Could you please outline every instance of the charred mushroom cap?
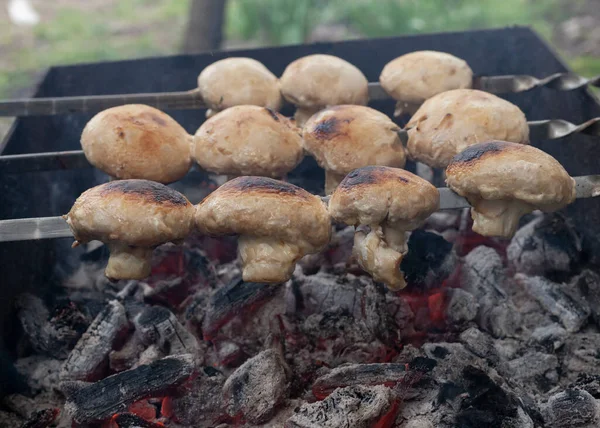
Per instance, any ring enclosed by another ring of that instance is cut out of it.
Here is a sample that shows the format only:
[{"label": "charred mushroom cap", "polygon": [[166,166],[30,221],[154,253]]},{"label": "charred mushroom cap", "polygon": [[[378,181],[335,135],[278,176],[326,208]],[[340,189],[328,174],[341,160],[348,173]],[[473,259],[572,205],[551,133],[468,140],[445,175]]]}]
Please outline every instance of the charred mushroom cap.
[{"label": "charred mushroom cap", "polygon": [[214,62],[203,70],[198,77],[198,87],[202,97],[210,109],[207,113],[207,118],[227,108],[238,105],[255,105],[265,107],[277,111],[281,108],[282,100],[278,78],[272,73],[260,62],[250,58],[238,57],[233,57]]},{"label": "charred mushroom cap", "polygon": [[433,167],[445,168],[454,156],[473,144],[493,140],[501,140],[524,144],[529,143],[529,128],[524,114],[518,107],[494,95],[477,90],[457,89],[439,94],[427,100],[415,114],[407,124],[408,132],[407,148],[409,157]]},{"label": "charred mushroom cap", "polygon": [[326,246],[330,239],[331,229],[331,221],[325,205],[321,199],[294,185],[264,177],[239,177],[224,184],[197,205],[195,217],[197,227],[201,233],[214,236],[240,234],[238,250],[243,266],[243,280],[253,282],[267,282],[278,283],[286,281],[291,277],[296,262],[304,255],[317,252]]},{"label": "charred mushroom cap", "polygon": [[290,120],[278,113],[263,107],[253,106],[235,106],[219,113],[205,122],[197,131],[193,140],[192,155],[196,162],[204,169],[219,174],[225,174],[234,176],[251,175],[274,177],[282,177],[299,164],[304,155],[300,131]]},{"label": "charred mushroom cap", "polygon": [[189,234],[193,226],[194,206],[180,193],[164,185],[146,180],[122,180],[99,185],[84,192],[76,201],[68,214],[64,217],[76,240],[75,245],[93,240],[98,240],[106,243],[111,253],[105,273],[110,279],[141,279],[150,275],[152,250],[160,244],[181,240]]},{"label": "charred mushroom cap", "polygon": [[191,137],[175,120],[161,111],[149,106],[133,104],[110,108],[95,115],[86,125],[81,136],[81,144],[86,157],[90,163],[112,177],[120,179],[146,179],[163,183],[174,182],[185,176],[191,165],[190,149]]},{"label": "charred mushroom cap", "polygon": [[404,109],[413,105],[418,105],[437,94],[454,89],[463,89],[472,87],[473,74],[471,69],[465,61],[447,53],[432,51],[417,51],[399,57],[389,62],[383,69],[379,79],[382,88],[393,98],[398,101],[397,115],[401,114]]},{"label": "charred mushroom cap", "polygon": [[372,275],[375,280],[383,282],[393,289],[404,288],[405,282],[399,267],[403,257],[407,250],[406,241],[406,232],[413,230],[422,224],[425,219],[439,208],[439,192],[433,185],[408,171],[382,166],[368,166],[354,171],[347,175],[334,192],[329,203],[329,211],[334,220],[350,225],[359,226],[369,226],[371,230],[367,233],[360,231],[356,231],[353,252],[361,267]]},{"label": "charred mushroom cap", "polygon": [[492,141],[474,145],[455,156],[446,171],[448,186],[458,194],[467,198],[472,207],[471,211],[474,222],[473,230],[481,235],[490,236],[510,237],[514,234],[521,216],[537,209],[548,212],[557,210],[573,202],[576,196],[575,181],[553,157],[535,147],[503,141]]},{"label": "charred mushroom cap", "polygon": [[303,138],[305,149],[313,155],[319,164],[326,172],[325,192],[330,195],[346,175],[355,169],[370,165],[378,165],[402,168],[405,164],[405,151],[397,132],[400,128],[385,115],[369,107],[352,105],[344,105],[327,108],[312,116],[305,125],[303,132]]},{"label": "charred mushroom cap", "polygon": [[316,54],[303,57],[289,64],[280,79],[282,96],[287,100],[296,105],[298,109],[296,117],[299,126],[303,125],[305,120],[317,111],[325,107],[344,104],[366,105],[368,101],[368,81],[361,71],[353,65],[342,59],[331,55]]}]

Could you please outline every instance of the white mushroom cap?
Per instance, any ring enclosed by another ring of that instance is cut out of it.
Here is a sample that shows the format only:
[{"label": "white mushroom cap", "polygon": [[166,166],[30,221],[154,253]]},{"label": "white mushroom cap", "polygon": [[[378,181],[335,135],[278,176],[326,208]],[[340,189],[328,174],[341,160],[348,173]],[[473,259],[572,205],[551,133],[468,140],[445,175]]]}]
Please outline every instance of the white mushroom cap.
[{"label": "white mushroom cap", "polygon": [[106,276],[113,279],[142,279],[150,274],[152,249],[160,244],[181,240],[189,234],[193,226],[194,206],[179,192],[161,184],[145,180],[121,180],[100,185],[86,191],[78,198],[65,218],[76,240],[75,245],[97,239],[107,244],[111,253],[106,270]]},{"label": "white mushroom cap", "polygon": [[198,130],[193,138],[192,155],[195,161],[204,169],[219,174],[224,174],[233,176],[252,175],[274,177],[283,177],[300,163],[304,155],[300,131],[293,122],[280,114],[263,107],[245,105],[229,108],[208,119]]},{"label": "white mushroom cap", "polygon": [[445,168],[453,157],[471,145],[490,140],[501,140],[524,144],[529,143],[529,128],[524,114],[518,107],[492,94],[478,90],[458,89],[441,93],[425,101],[407,124],[408,132],[407,148],[409,157],[433,167]]},{"label": "white mushroom cap", "polygon": [[354,171],[347,175],[332,195],[329,205],[330,214],[334,220],[350,225],[359,226],[369,226],[371,230],[366,234],[361,231],[356,232],[355,239],[354,254],[362,268],[373,276],[375,280],[384,282],[392,289],[404,288],[405,284],[403,276],[399,269],[403,257],[407,250],[406,243],[406,233],[419,227],[425,219],[439,208],[439,192],[432,184],[405,170],[380,166],[368,166]]},{"label": "white mushroom cap", "polygon": [[191,165],[190,149],[191,137],[177,122],[168,115],[150,106],[133,104],[110,108],[95,115],[86,125],[81,136],[81,144],[85,155],[90,163],[112,177],[120,179],[146,179],[163,183],[174,182],[185,176]]},{"label": "white mushroom cap", "polygon": [[510,237],[514,234],[521,216],[537,209],[548,212],[555,211],[573,202],[576,198],[575,181],[553,157],[535,147],[502,141],[492,141],[474,145],[455,156],[446,171],[448,186],[460,195],[465,197],[473,207],[471,211],[474,222],[473,230],[484,236]]},{"label": "white mushroom cap", "polygon": [[319,164],[326,172],[326,193],[331,194],[346,175],[355,169],[370,165],[381,165],[401,168],[405,166],[406,157],[404,148],[398,135],[399,127],[388,117],[382,113],[366,106],[348,105],[341,105],[332,107],[322,110],[310,118],[303,128],[303,139],[305,149],[313,155]]},{"label": "white mushroom cap", "polygon": [[399,110],[397,110],[397,114],[401,113],[404,105],[418,105],[437,94],[454,89],[463,89],[472,87],[473,74],[471,69],[465,61],[447,53],[432,51],[418,51],[403,55],[389,62],[383,69],[379,79],[382,88],[393,98],[398,101]]},{"label": "white mushroom cap", "polygon": [[209,118],[213,114],[230,107],[238,105],[255,105],[269,108],[276,111],[280,109],[283,101],[281,96],[278,78],[258,61],[250,58],[240,57],[233,57],[217,61],[206,67],[198,76],[198,88],[203,99],[211,109],[206,114]]},{"label": "white mushroom cap", "polygon": [[264,177],[239,177],[224,184],[197,205],[195,217],[197,229],[202,233],[215,236],[236,234],[240,235],[238,251],[243,265],[243,281],[280,283],[288,280],[291,276],[297,261],[306,254],[318,252],[328,244],[331,234],[331,220],[325,205],[321,199],[294,185]]},{"label": "white mushroom cap", "polygon": [[281,85],[281,91],[284,98],[298,107],[298,114],[296,118],[299,125],[303,125],[305,119],[322,108],[335,105],[348,104],[366,105],[368,101],[368,80],[358,68],[342,59],[331,55],[316,54],[303,57],[294,61],[288,65],[280,79]]}]

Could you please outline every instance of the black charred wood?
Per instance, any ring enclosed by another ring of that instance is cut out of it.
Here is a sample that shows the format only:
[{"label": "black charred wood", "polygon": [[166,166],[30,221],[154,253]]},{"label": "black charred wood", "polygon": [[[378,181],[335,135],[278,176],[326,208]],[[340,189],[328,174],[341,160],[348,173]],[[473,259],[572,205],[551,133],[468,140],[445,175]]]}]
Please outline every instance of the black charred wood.
[{"label": "black charred wood", "polygon": [[60,414],[60,410],[56,408],[52,408],[48,409],[45,409],[33,412],[29,418],[20,428],[46,428],[55,421],[59,414]]},{"label": "black charred wood", "polygon": [[129,325],[123,305],[116,300],[108,301],[106,307],[97,316],[77,343],[64,364],[60,376],[61,381],[72,380],[94,381],[102,378],[108,365],[108,356],[116,342],[126,333]]},{"label": "black charred wood", "polygon": [[134,320],[136,332],[140,337],[145,345],[157,344],[166,352],[173,355],[180,354],[196,353],[199,347],[196,338],[181,324],[173,313],[166,308],[159,306],[146,307]]},{"label": "black charred wood", "polygon": [[550,397],[546,405],[542,411],[547,428],[578,427],[598,426],[600,422],[600,408],[593,396],[584,390],[568,389]]},{"label": "black charred wood", "polygon": [[379,339],[384,343],[393,347],[399,343],[400,337],[399,330],[394,321],[388,309],[384,290],[382,285],[371,281],[366,281],[366,286],[363,294],[362,309],[363,320],[368,329]]},{"label": "black charred wood", "polygon": [[111,421],[116,424],[118,428],[164,428],[164,424],[159,424],[148,421],[134,414],[130,413],[119,413],[112,418]]},{"label": "black charred wood", "polygon": [[594,271],[585,269],[581,274],[574,278],[569,285],[570,290],[576,292],[586,301],[590,308],[592,317],[595,323],[600,327],[600,275]]},{"label": "black charred wood", "polygon": [[142,366],[110,376],[100,381],[84,386],[67,382],[61,383],[61,388],[67,397],[65,409],[77,423],[82,423],[96,422],[105,420],[117,413],[125,411],[129,405],[143,398],[165,396],[174,392],[176,388],[190,378],[195,370],[195,361],[193,355],[180,355],[166,357],[151,364]]}]

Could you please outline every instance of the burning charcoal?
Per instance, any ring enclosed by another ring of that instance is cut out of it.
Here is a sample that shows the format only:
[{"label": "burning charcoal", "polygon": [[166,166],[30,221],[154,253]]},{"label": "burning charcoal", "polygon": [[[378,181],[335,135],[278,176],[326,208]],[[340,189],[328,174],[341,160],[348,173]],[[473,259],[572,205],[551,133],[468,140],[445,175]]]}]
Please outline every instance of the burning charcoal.
[{"label": "burning charcoal", "polygon": [[33,412],[29,418],[20,428],[46,428],[55,421],[59,414],[60,410],[56,408],[50,409],[45,409],[38,411]]},{"label": "burning charcoal", "polygon": [[48,309],[42,300],[38,297],[28,293],[24,293],[17,300],[18,316],[24,331],[28,338],[32,346],[36,351],[56,358],[63,359],[67,357],[69,352],[81,335],[81,332],[76,329],[69,323],[62,322],[61,316],[51,317]]},{"label": "burning charcoal", "polygon": [[576,381],[569,386],[572,388],[584,390],[592,395],[595,399],[600,399],[600,374],[579,374]]},{"label": "burning charcoal", "polygon": [[351,342],[369,342],[374,341],[375,337],[365,324],[351,315],[347,309],[337,307],[333,307],[318,314],[314,314],[307,317],[301,327],[302,332],[315,341],[331,338],[342,337]]},{"label": "burning charcoal", "polygon": [[568,332],[564,328],[557,324],[552,324],[550,325],[536,328],[532,333],[531,338],[534,341],[546,347],[550,351],[556,351],[564,345]]},{"label": "burning charcoal", "polygon": [[220,365],[224,367],[236,367],[240,365],[243,361],[247,359],[247,356],[240,346],[232,341],[224,340],[218,342],[214,344],[216,348],[219,359]]},{"label": "burning charcoal", "polygon": [[408,243],[408,252],[402,260],[400,267],[404,275],[409,288],[408,289],[424,290],[440,286],[443,280],[447,278],[455,269],[457,264],[458,258],[453,249],[453,245],[438,234],[421,230],[415,230],[411,233]]},{"label": "burning charcoal", "polygon": [[215,336],[221,327],[222,327],[238,314],[244,313],[249,307],[256,308],[272,298],[280,284],[268,284],[244,282],[240,278],[217,290],[210,299],[207,307],[202,325],[202,331],[205,339],[209,340]]},{"label": "burning charcoal", "polygon": [[569,285],[569,289],[580,294],[590,307],[592,316],[596,324],[600,327],[600,275],[590,270],[584,270],[581,274],[574,278]]},{"label": "burning charcoal", "polygon": [[518,274],[514,276],[518,283],[524,287],[528,294],[534,298],[550,313],[558,317],[565,328],[571,333],[579,331],[587,322],[591,312],[590,308],[586,303],[574,298],[573,296],[566,292],[567,287],[538,276],[536,277],[529,277],[523,274]]},{"label": "burning charcoal", "polygon": [[285,428],[336,428],[341,427],[368,428],[378,426],[384,427],[392,426],[397,412],[398,407],[395,397],[389,388],[380,385],[378,386],[352,386],[338,389],[322,401],[310,404],[304,404],[295,410],[295,414],[286,422]]},{"label": "burning charcoal", "polygon": [[536,218],[517,231],[507,249],[507,257],[511,264],[515,267],[516,271],[533,276],[538,275],[546,276],[557,273],[569,273],[579,261],[581,252],[581,240],[565,218],[559,214],[546,214]]},{"label": "burning charcoal", "polygon": [[481,358],[485,358],[492,364],[498,364],[499,358],[494,347],[494,341],[490,336],[476,328],[472,327],[460,334],[460,340],[464,343],[466,348]]},{"label": "burning charcoal", "polygon": [[125,343],[120,350],[114,350],[109,353],[109,366],[112,371],[118,372],[132,368],[138,360],[140,354],[144,351],[145,347],[138,335],[133,334]]},{"label": "burning charcoal", "polygon": [[153,344],[144,350],[140,355],[138,361],[134,364],[133,369],[144,365],[148,365],[153,363],[165,357],[165,354],[161,350],[157,344]]},{"label": "burning charcoal", "polygon": [[280,353],[276,350],[271,349],[264,351],[248,360],[230,375],[223,387],[223,396],[227,413],[233,417],[241,417],[255,424],[268,421],[273,415],[275,410],[287,396],[289,391],[289,368]]},{"label": "burning charcoal", "polygon": [[545,391],[558,380],[558,375],[557,370],[559,363],[556,356],[535,351],[531,351],[516,359],[509,361],[504,369],[506,375],[519,382],[525,387],[537,387],[538,390]]},{"label": "burning charcoal", "polygon": [[116,413],[125,411],[129,405],[143,398],[164,396],[191,377],[195,369],[194,356],[188,355],[170,356],[150,364],[116,374],[94,383],[79,387],[71,382],[62,382],[61,388],[67,397],[64,410],[78,423],[86,423],[105,420]]},{"label": "burning charcoal", "polygon": [[333,369],[328,373],[318,378],[314,383],[312,387],[312,392],[317,399],[322,400],[330,394],[337,388],[362,385],[368,386],[373,385],[381,385],[392,386],[404,378],[407,368],[405,364],[383,363],[381,364],[352,364],[338,367]]},{"label": "burning charcoal", "polygon": [[600,344],[600,333],[590,331],[588,332],[568,336],[565,343],[565,353],[570,357],[564,360],[563,374],[569,379],[574,380],[580,375],[584,374],[594,374],[598,373],[598,367]]},{"label": "burning charcoal", "polygon": [[167,415],[182,424],[197,426],[212,426],[213,421],[222,414],[223,400],[221,391],[226,378],[221,372],[211,367],[205,367],[199,370],[199,376],[194,379],[191,384],[189,389],[182,395],[170,398],[169,408],[173,416]]},{"label": "burning charcoal", "polygon": [[479,309],[479,305],[472,294],[459,288],[450,288],[445,290],[444,291],[447,299],[446,314],[446,319],[449,325],[454,326],[459,326],[475,319]]},{"label": "burning charcoal", "polygon": [[115,425],[115,428],[164,428],[164,424],[159,424],[148,421],[132,413],[121,413],[114,415],[111,419],[111,428]]},{"label": "burning charcoal", "polygon": [[65,362],[60,375],[60,380],[76,380],[93,381],[102,378],[107,365],[107,358],[116,341],[128,329],[128,322],[124,308],[116,299],[108,302],[104,310],[100,312],[81,337]]},{"label": "burning charcoal", "polygon": [[598,426],[600,423],[600,405],[588,392],[574,389],[568,389],[550,397],[547,404],[541,410],[548,428],[577,427],[585,427]]},{"label": "burning charcoal", "polygon": [[147,308],[138,315],[134,321],[136,334],[139,334],[144,344],[148,345],[156,343],[163,349],[168,350],[169,354],[175,355],[180,354],[196,354],[199,349],[197,339],[182,326],[172,312],[163,307],[157,306]]},{"label": "burning charcoal", "polygon": [[50,391],[58,385],[59,379],[59,373],[63,365],[63,361],[49,358],[39,355],[33,355],[28,357],[18,359],[15,363],[15,367],[19,373],[23,375],[26,380],[28,385],[33,392],[39,392],[43,390]]},{"label": "burning charcoal", "polygon": [[421,417],[417,417],[410,420],[404,425],[400,426],[403,428],[435,428],[434,424],[429,420],[425,418]]},{"label": "burning charcoal", "polygon": [[400,340],[397,327],[394,323],[394,321],[387,309],[385,293],[382,286],[370,280],[363,279],[366,285],[363,295],[363,299],[362,306],[364,323],[374,336],[378,338],[384,343],[394,345]]}]

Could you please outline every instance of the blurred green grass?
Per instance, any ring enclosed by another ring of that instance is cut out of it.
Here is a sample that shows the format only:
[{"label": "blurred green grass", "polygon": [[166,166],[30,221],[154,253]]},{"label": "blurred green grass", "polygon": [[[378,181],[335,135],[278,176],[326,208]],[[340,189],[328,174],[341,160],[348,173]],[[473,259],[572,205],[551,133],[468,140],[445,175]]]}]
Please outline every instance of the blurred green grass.
[{"label": "blurred green grass", "polygon": [[[346,38],[361,37],[376,37],[429,32],[460,30],[511,25],[529,25],[547,39],[551,40],[553,24],[566,18],[562,0],[411,0],[228,0],[225,35],[227,41],[252,41],[254,45],[279,45],[305,42],[317,26],[327,24],[340,24],[349,30]],[[4,98],[14,93],[16,89],[32,84],[33,72],[53,65],[122,59],[178,53],[184,33],[189,0],[170,1],[166,0],[93,0],[95,7],[87,7],[88,2],[73,1],[70,7],[64,6],[52,11],[52,16],[34,28],[26,43],[18,40],[19,34],[10,30],[10,25],[0,27],[0,44],[7,53],[0,63],[0,97]],[[592,57],[571,58],[571,63],[576,71],[585,75],[600,73],[600,59]]]}]

